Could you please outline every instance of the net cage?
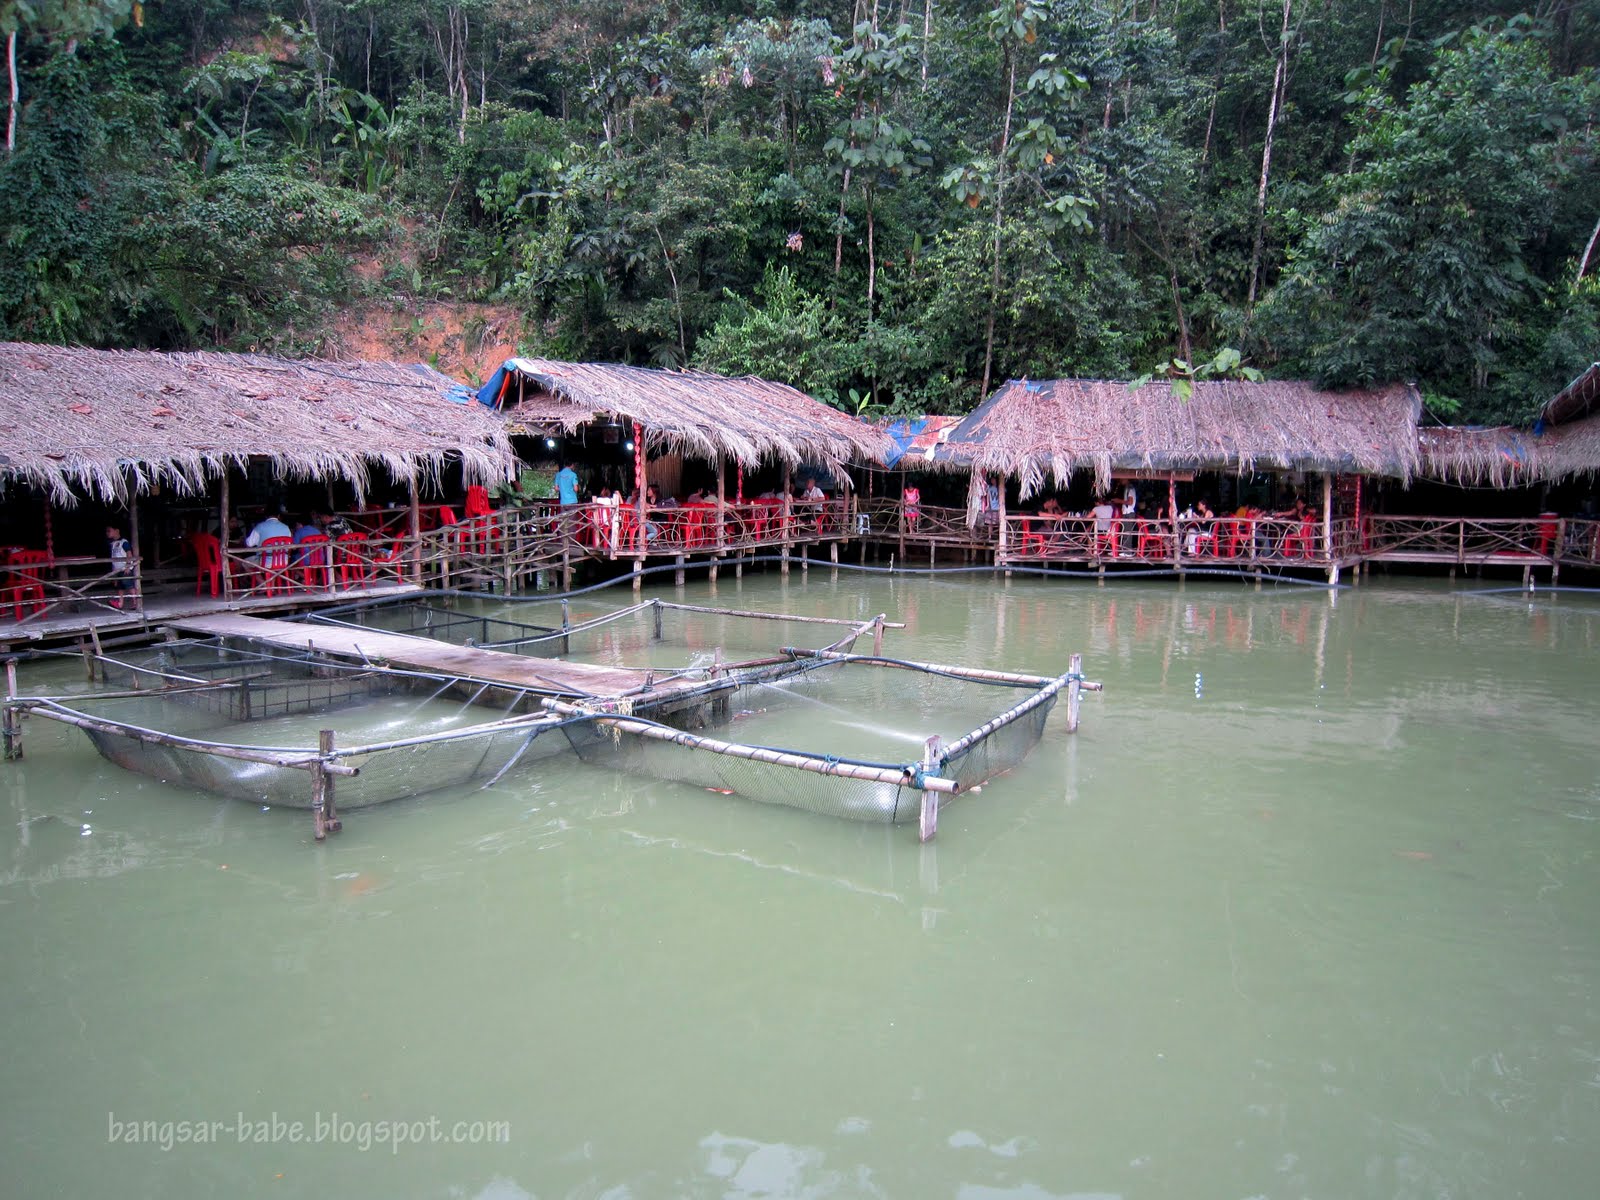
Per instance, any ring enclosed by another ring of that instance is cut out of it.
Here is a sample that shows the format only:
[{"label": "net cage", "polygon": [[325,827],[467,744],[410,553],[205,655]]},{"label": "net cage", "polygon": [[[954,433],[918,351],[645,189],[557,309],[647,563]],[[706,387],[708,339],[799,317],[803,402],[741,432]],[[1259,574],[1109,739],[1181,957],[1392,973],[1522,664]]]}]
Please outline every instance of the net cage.
[{"label": "net cage", "polygon": [[[559,627],[511,619],[524,610],[473,602],[457,608],[415,603],[351,607],[331,615],[338,622],[515,653],[631,666],[646,683],[630,692],[575,700],[449,674],[341,661],[325,654],[224,637],[174,641],[100,660],[104,679],[99,692],[24,700],[30,712],[80,726],[107,760],[170,784],[264,804],[311,808],[314,802],[310,774],[319,763],[336,771],[339,807],[352,808],[472,783],[490,784],[514,769],[572,749],[585,763],[842,817],[885,823],[916,820],[923,790],[963,791],[1016,766],[1039,741],[1056,696],[1071,676],[1050,679],[854,654],[853,644],[882,617],[862,621],[708,609],[650,601],[611,612],[563,612]],[[804,633],[822,649],[774,649],[775,643]]]},{"label": "net cage", "polygon": [[951,668],[866,656],[844,655],[801,662],[793,674],[739,680],[709,703],[653,721],[634,715],[567,724],[561,732],[579,756],[588,763],[853,820],[899,824],[918,820],[923,790],[936,778],[965,791],[1018,765],[1041,739],[1059,689],[1067,679],[1002,680],[979,678]]},{"label": "net cage", "polygon": [[[561,724],[537,709],[537,697],[521,696],[506,704],[505,690],[466,686],[454,677],[354,666],[305,655],[274,653],[224,639],[168,643],[141,653],[102,659],[103,691],[31,701],[34,713],[80,726],[108,761],[169,784],[274,806],[311,807],[310,767],[320,758],[360,770],[337,781],[340,808],[354,808],[472,782],[494,780],[518,764],[567,750],[560,739],[540,737]],[[321,730],[334,731],[334,753],[324,756],[318,742]]]},{"label": "net cage", "polygon": [[839,646],[850,641],[849,629],[871,622],[868,614],[858,620],[711,608],[654,599],[616,609],[539,597],[485,599],[446,593],[426,601],[402,599],[362,602],[301,616],[303,622],[404,633],[471,647],[542,658],[565,658],[600,665],[655,670],[659,676],[675,671],[693,675],[717,663],[729,664],[770,658],[776,645]]}]

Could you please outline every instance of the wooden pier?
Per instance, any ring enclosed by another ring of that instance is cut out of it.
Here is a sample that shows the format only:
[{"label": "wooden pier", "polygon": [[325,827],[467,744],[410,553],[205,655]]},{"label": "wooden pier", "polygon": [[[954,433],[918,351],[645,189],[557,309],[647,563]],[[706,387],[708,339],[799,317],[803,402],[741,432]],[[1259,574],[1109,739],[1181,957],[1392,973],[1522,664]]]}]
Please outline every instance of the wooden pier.
[{"label": "wooden pier", "polygon": [[647,692],[654,703],[705,691],[705,680],[673,679],[668,671],[658,673],[636,668],[618,667],[527,656],[503,651],[456,645],[408,634],[224,614],[174,620],[167,627],[186,634],[240,639],[293,651],[304,651],[366,665],[412,670],[456,678],[466,682],[518,689],[544,696],[595,699],[625,698]]}]

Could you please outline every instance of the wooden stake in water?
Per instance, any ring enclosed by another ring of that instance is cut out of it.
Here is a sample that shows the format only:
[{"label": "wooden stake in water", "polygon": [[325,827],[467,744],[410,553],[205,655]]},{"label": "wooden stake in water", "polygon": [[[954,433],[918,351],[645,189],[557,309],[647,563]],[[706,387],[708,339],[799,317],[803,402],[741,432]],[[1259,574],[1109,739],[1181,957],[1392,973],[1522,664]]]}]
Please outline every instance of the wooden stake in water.
[{"label": "wooden stake in water", "polygon": [[320,730],[319,735],[319,755],[323,758],[317,772],[323,779],[324,815],[324,823],[326,831],[336,833],[342,831],[342,820],[338,817],[336,805],[336,782],[334,774],[328,770],[327,763],[334,750],[335,736],[333,730]]},{"label": "wooden stake in water", "polygon": [[[920,840],[925,843],[932,839],[936,833],[939,803],[939,793],[931,789],[925,789],[922,794],[919,828]],[[937,734],[926,739],[923,761],[923,771],[925,776],[933,775],[937,772],[942,746],[942,740]]]},{"label": "wooden stake in water", "polygon": [[1082,654],[1072,654],[1069,660],[1069,673],[1071,677],[1067,687],[1067,732],[1074,733],[1078,730],[1082,682],[1081,678]]},{"label": "wooden stake in water", "polygon": [[[0,729],[0,740],[3,740],[3,756],[6,761],[20,760],[23,756],[21,740],[20,715],[8,705],[3,711],[3,729]],[[6,662],[6,695],[8,700],[17,695],[16,659],[8,658]]]}]

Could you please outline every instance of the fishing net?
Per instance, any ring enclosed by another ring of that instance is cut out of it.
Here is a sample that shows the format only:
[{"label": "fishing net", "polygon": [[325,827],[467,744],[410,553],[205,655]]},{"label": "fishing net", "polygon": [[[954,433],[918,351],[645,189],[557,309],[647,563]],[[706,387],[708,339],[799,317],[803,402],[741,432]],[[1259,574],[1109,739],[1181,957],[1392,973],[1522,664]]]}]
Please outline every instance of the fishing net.
[{"label": "fishing net", "polygon": [[[740,684],[697,706],[656,714],[655,724],[668,736],[690,734],[671,741],[601,722],[568,725],[563,733],[584,762],[849,819],[894,823],[917,821],[921,806],[922,751],[930,735],[958,747],[952,756],[938,755],[933,773],[968,789],[1017,764],[1040,739],[1056,694],[1038,685],[976,680],[917,665],[883,669],[865,659],[819,660],[797,675]],[[702,743],[709,739],[758,750],[759,758]],[[851,767],[879,774],[877,778],[851,777]],[[766,761],[774,755],[790,756],[791,762]]]},{"label": "fishing net", "polygon": [[[310,770],[259,759],[272,758],[309,765],[319,754],[319,731],[333,729],[336,761],[359,768],[359,774],[335,779],[339,807],[357,807],[499,776],[519,764],[566,750],[561,739],[539,737],[556,723],[542,716],[521,724],[496,728],[510,710],[459,699],[460,681],[446,677],[368,669],[290,656],[277,656],[219,641],[170,644],[120,660],[102,659],[110,694],[59,698],[42,710],[93,719],[95,727],[82,726],[100,753],[113,763],[168,783],[265,804],[308,807],[312,798]],[[154,734],[199,744],[173,744]],[[533,707],[533,700],[521,696],[519,707]]]}]

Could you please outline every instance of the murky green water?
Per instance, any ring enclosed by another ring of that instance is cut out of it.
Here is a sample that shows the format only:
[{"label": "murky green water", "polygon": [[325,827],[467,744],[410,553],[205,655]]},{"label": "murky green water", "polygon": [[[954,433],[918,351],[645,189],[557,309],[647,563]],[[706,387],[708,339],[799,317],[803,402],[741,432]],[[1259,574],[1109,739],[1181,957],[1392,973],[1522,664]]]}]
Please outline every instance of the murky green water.
[{"label": "murky green water", "polygon": [[[1060,712],[1023,768],[944,810],[937,843],[921,848],[912,829],[857,825],[590,769],[566,757],[494,786],[358,811],[326,846],[311,846],[306,814],[184,794],[103,764],[80,733],[31,720],[24,764],[0,767],[0,1037],[4,1037],[0,1172],[6,1195],[572,1197],[1564,1197],[1590,1194],[1600,1170],[1600,778],[1594,747],[1600,597],[1463,596],[1431,583],[1387,583],[1341,594],[1218,586],[857,579],[816,571],[685,589],[699,601],[850,616],[886,611],[911,623],[887,648],[923,658],[1053,672],[1077,649],[1108,691],[1086,702],[1083,732],[1068,740]],[[432,1122],[444,1141],[360,1149],[379,1121]],[[217,1144],[128,1144],[129,1120],[157,1138],[207,1132]],[[509,1122],[509,1140],[470,1145],[474,1122]],[[77,679],[62,666],[24,672],[36,689]],[[300,1142],[270,1125],[303,1122]]]}]

